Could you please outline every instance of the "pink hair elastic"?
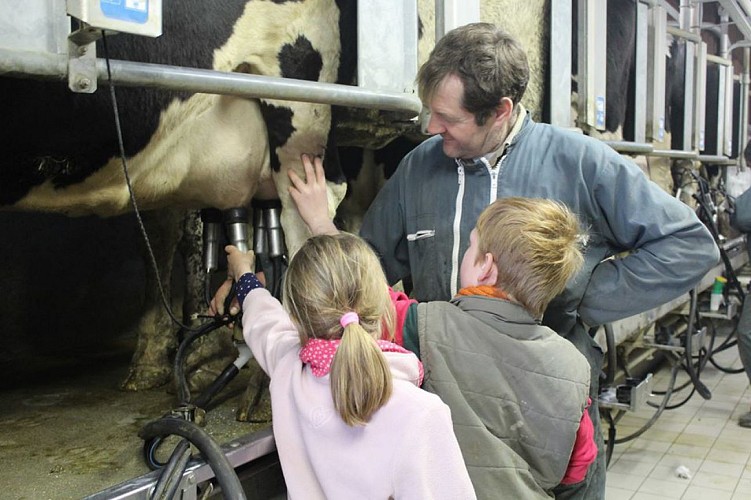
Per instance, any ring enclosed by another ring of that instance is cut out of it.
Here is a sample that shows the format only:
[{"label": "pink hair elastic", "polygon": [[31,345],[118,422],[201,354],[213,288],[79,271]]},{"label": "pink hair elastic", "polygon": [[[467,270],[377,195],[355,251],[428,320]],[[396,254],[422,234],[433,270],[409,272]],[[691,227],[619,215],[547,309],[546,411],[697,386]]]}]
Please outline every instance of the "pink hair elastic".
[{"label": "pink hair elastic", "polygon": [[340,320],[340,324],[344,329],[348,325],[352,323],[359,323],[359,316],[354,312],[348,312],[341,316]]}]

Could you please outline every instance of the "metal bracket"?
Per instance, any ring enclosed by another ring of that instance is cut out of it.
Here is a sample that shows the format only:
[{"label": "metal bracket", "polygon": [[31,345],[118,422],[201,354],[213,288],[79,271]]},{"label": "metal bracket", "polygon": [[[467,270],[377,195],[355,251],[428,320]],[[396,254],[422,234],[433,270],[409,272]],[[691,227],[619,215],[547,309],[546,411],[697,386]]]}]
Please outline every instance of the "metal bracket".
[{"label": "metal bracket", "polygon": [[203,409],[192,404],[188,403],[189,404],[182,405],[171,410],[169,414],[172,417],[181,419],[189,422],[193,422],[201,427],[205,426],[206,420],[206,411]]},{"label": "metal bracket", "polygon": [[648,373],[644,379],[627,379],[624,384],[608,388],[601,393],[598,399],[598,405],[602,408],[616,409],[623,411],[636,411],[645,405],[652,391],[652,387],[653,383],[652,374]]},{"label": "metal bracket", "polygon": [[94,93],[97,89],[96,46],[96,42],[101,36],[101,30],[81,22],[81,27],[77,30],[68,36],[68,86],[71,91],[79,93]]}]

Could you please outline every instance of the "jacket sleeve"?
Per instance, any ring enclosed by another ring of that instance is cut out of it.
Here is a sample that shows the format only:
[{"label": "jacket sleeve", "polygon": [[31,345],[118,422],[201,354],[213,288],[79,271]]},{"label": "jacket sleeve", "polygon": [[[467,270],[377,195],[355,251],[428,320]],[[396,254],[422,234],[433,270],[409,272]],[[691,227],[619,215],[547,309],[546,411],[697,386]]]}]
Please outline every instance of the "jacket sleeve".
[{"label": "jacket sleeve", "polygon": [[386,183],[380,191],[364,216],[359,235],[370,244],[380,259],[389,284],[395,283],[411,274],[407,241],[406,236],[405,218],[402,203],[402,191],[405,184],[404,178],[407,170],[405,163],[409,160],[405,158],[400,164],[395,173]]},{"label": "jacket sleeve", "polygon": [[260,366],[271,378],[278,361],[291,350],[299,349],[299,334],[289,316],[278,301],[266,289],[258,288],[250,291],[243,303],[243,336]]},{"label": "jacket sleeve", "polygon": [[417,420],[412,423],[417,431],[407,433],[407,437],[402,444],[402,453],[395,453],[395,498],[418,499],[474,499],[476,496],[454,432],[449,407],[441,403],[424,409]]},{"label": "jacket sleeve", "polygon": [[[388,290],[390,298],[395,310],[395,326],[394,337],[392,341],[398,345],[403,346],[404,344],[405,321],[407,318],[410,306],[417,303],[417,301],[408,297],[404,292],[396,292],[390,286]],[[384,329],[383,339],[389,340],[386,335],[388,332]]]},{"label": "jacket sleeve", "polygon": [[730,219],[731,225],[738,230],[746,233],[751,232],[751,189],[749,189],[735,199],[735,210]]},{"label": "jacket sleeve", "polygon": [[587,408],[584,409],[569,462],[561,484],[566,485],[576,484],[584,480],[591,464],[595,461],[598,451],[596,443],[594,439],[594,431],[593,424],[589,415],[588,408],[592,401],[588,401]]},{"label": "jacket sleeve", "polygon": [[580,315],[587,324],[601,324],[637,314],[667,302],[687,292],[719,261],[719,251],[709,231],[687,205],[669,195],[646,177],[637,166],[618,157],[597,169],[596,179],[590,192],[603,220],[591,221],[595,227],[593,237],[605,237],[613,250],[625,252],[625,257],[618,256],[604,260],[595,267],[579,308]]}]

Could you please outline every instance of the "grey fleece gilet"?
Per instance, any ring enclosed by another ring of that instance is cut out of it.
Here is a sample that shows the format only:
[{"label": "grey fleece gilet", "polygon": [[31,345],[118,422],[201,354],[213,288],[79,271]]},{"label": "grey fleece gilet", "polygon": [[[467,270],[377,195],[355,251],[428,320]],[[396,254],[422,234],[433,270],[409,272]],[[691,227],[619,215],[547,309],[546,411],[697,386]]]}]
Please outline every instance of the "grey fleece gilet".
[{"label": "grey fleece gilet", "polygon": [[424,388],[439,395],[451,408],[455,431],[478,498],[547,498],[548,491],[560,482],[566,470],[588,396],[590,371],[587,361],[572,344],[548,328],[540,325],[520,306],[506,301],[478,296],[466,296],[447,302],[420,303],[417,310],[420,351],[425,370]]}]

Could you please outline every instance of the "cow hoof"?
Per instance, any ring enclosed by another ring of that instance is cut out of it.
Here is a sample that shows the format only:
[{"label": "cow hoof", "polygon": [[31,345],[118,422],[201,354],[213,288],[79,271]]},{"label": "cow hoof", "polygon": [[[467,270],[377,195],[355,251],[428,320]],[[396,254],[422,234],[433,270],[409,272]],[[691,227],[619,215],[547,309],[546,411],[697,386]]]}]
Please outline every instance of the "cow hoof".
[{"label": "cow hoof", "polygon": [[196,395],[200,393],[216,380],[222,372],[211,366],[207,366],[205,367],[197,368],[187,376],[189,389],[191,393]]},{"label": "cow hoof", "polygon": [[249,423],[271,423],[271,411],[270,402],[267,397],[264,397],[263,391],[259,396],[252,395],[249,397],[243,397],[239,407],[236,412],[236,420],[240,422]]},{"label": "cow hoof", "polygon": [[141,366],[131,368],[127,377],[121,385],[121,389],[127,391],[138,391],[156,388],[164,385],[171,380],[172,374],[170,369],[166,368],[158,368]]},{"label": "cow hoof", "polygon": [[248,384],[244,392],[236,413],[236,420],[241,422],[258,423],[271,423],[271,410],[269,393],[268,389],[269,385],[269,378],[258,366],[254,359],[249,365],[251,372],[251,376]]}]

